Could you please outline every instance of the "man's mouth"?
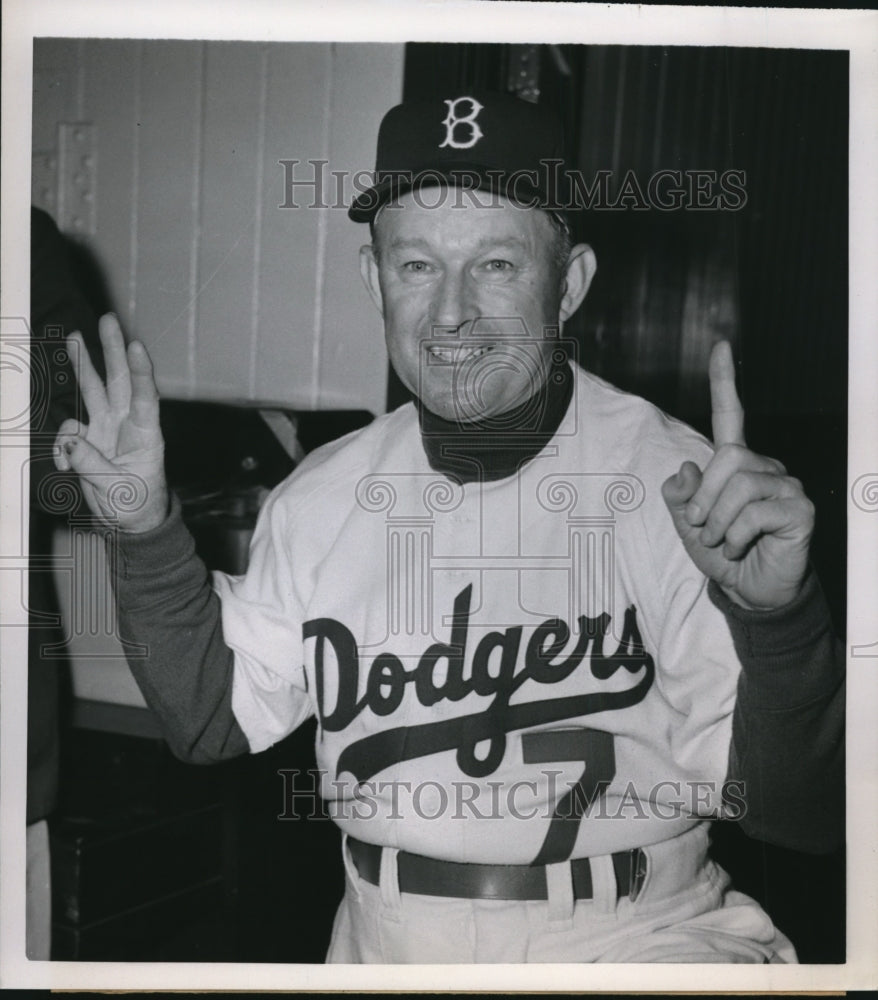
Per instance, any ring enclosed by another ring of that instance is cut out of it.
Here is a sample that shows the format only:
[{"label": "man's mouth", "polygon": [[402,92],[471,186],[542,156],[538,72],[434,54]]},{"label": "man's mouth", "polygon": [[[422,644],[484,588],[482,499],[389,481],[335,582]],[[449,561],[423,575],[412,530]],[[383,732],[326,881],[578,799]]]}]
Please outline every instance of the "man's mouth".
[{"label": "man's mouth", "polygon": [[426,347],[429,357],[443,364],[459,364],[480,357],[492,350],[494,345],[483,344],[479,345],[433,345]]}]

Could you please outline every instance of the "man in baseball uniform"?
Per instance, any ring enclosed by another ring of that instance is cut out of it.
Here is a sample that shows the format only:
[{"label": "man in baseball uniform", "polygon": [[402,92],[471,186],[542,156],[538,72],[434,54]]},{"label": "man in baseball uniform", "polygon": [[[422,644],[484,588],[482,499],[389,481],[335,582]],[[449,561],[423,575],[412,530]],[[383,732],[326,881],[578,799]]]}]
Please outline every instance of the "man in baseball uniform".
[{"label": "man in baseball uniform", "polygon": [[[733,815],[754,835],[801,850],[831,849],[843,809],[842,678],[823,598],[807,562],[814,508],[779,463],[747,449],[728,344],[712,353],[713,442],[580,368],[562,329],[587,294],[596,264],[591,247],[571,244],[566,220],[560,130],[547,110],[501,95],[469,94],[390,110],[379,132],[375,185],[356,198],[349,215],[372,230],[359,262],[363,280],[384,321],[389,361],[416,400],[312,454],[273,492],[260,514],[246,576],[207,575],[165,485],[155,385],[145,348],[125,341],[113,317],[102,319],[106,388],[83,355],[79,379],[91,422],[63,426],[56,461],[79,474],[94,512],[115,515],[120,532],[115,583],[125,638],[149,645],[150,658],[131,665],[173,748],[182,758],[201,763],[268,748],[314,714],[323,794],[341,830],[347,882],[327,958],[341,962],[796,961],[792,945],[707,856],[709,820]],[[121,479],[131,487],[123,510],[107,487]]]}]

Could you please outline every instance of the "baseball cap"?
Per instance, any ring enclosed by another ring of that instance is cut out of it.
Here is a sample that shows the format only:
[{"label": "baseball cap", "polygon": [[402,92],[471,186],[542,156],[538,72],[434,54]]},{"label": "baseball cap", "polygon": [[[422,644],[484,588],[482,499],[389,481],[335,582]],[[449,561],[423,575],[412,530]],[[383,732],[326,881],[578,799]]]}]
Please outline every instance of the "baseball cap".
[{"label": "baseball cap", "polygon": [[559,213],[565,209],[563,193],[565,178],[562,131],[559,119],[551,110],[503,93],[468,91],[435,100],[403,103],[389,110],[381,122],[378,135],[374,184],[355,198],[348,213],[352,221],[371,222],[382,205],[408,191],[430,186],[453,185],[502,195],[520,204]]}]

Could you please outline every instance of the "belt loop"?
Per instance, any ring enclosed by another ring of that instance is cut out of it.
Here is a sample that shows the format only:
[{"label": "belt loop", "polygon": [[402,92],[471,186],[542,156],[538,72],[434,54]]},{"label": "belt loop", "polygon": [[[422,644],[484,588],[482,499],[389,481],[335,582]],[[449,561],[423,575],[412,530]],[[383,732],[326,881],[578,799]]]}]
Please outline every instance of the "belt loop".
[{"label": "belt loop", "polygon": [[618,898],[618,892],[614,867],[611,855],[602,855],[590,858],[590,863],[593,893],[593,902],[596,913],[610,914],[615,912]]},{"label": "belt loop", "polygon": [[628,898],[633,904],[639,896],[648,872],[647,853],[641,848],[634,848],[631,853],[631,859]]},{"label": "belt loop", "polygon": [[399,852],[397,848],[383,847],[381,857],[380,865],[379,884],[380,898],[385,915],[394,920],[399,921],[401,901],[399,883],[397,857]]},{"label": "belt loop", "polygon": [[359,900],[361,895],[360,886],[360,875],[355,865],[348,846],[348,833],[342,832],[342,852],[344,868],[348,876],[348,882],[357,900]]},{"label": "belt loop", "polygon": [[569,929],[572,925],[575,899],[574,901],[572,870],[570,860],[564,862],[545,865],[548,908],[548,919],[551,923],[553,930]]}]

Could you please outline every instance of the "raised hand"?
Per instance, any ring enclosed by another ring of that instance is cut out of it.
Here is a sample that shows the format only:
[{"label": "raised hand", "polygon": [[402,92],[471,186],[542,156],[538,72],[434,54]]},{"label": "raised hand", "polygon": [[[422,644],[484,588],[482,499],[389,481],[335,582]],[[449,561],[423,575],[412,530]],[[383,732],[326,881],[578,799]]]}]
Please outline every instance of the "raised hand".
[{"label": "raised hand", "polygon": [[804,493],[800,481],[788,476],[783,465],[774,459],[755,454],[746,447],[744,436],[744,413],[735,389],[733,360],[730,345],[724,341],[714,346],[709,363],[715,454],[703,471],[693,462],[686,462],[661,488],[675,526],[689,554],[702,573],[717,582],[731,599],[744,606],[759,609],[775,609],[790,603],[799,594],[807,573],[809,544],[814,524],[814,507]]},{"label": "raised hand", "polygon": [[62,472],[71,469],[79,475],[83,494],[90,510],[103,521],[131,533],[145,532],[159,525],[168,514],[168,494],[164,471],[164,445],[159,423],[158,397],[150,358],[143,344],[134,341],[127,348],[116,317],[108,313],[99,320],[99,330],[107,373],[106,387],[96,372],[80,334],[72,334],[68,342],[79,386],[89,417],[87,426],[76,420],[67,420],[60,427],[55,446],[55,464]]}]

